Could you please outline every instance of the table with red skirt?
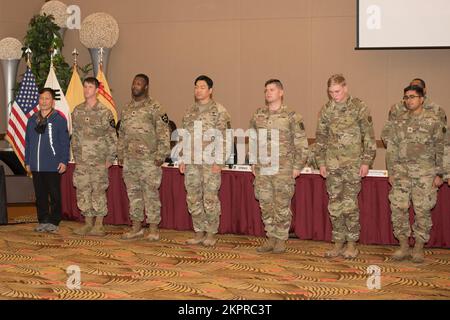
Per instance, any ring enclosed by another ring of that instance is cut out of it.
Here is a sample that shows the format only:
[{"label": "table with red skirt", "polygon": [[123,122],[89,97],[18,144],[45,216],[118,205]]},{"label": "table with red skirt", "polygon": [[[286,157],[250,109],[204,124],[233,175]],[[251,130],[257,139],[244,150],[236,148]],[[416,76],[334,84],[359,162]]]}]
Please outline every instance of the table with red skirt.
[{"label": "table with red skirt", "polygon": [[[221,174],[221,187],[219,193],[221,210],[219,234],[237,234],[264,237],[265,233],[258,202],[255,198],[253,184],[254,177],[252,173],[228,170],[223,170]],[[331,224],[327,208],[328,198],[324,179],[318,174],[302,174],[296,181],[295,194],[291,202],[292,214],[291,234],[295,234],[299,239],[331,242]],[[364,244],[398,244],[393,234],[388,196],[390,188],[387,177],[367,177],[362,180],[362,187],[359,195],[360,221],[361,228],[359,243]],[[184,231],[193,230],[192,220],[187,208],[184,177],[177,168],[164,167],[160,189],[161,209],[161,219],[160,228]],[[104,220],[106,224],[117,225],[130,225],[128,197],[120,166],[112,166],[109,170],[109,186],[107,193],[108,214]],[[427,247],[437,247],[450,248],[450,187],[445,183],[439,190],[437,203],[432,212],[433,227]],[[76,190],[73,185],[74,164],[69,164],[67,171],[61,178],[63,220],[83,221],[82,217],[76,201]],[[410,208],[410,223],[414,222],[414,211]]]}]

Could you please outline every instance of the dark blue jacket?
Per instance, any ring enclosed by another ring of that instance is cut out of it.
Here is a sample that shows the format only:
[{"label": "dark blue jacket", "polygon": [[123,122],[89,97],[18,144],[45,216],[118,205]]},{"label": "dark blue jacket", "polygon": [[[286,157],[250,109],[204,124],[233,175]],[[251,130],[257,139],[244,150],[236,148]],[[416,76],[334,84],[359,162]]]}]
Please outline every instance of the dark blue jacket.
[{"label": "dark blue jacket", "polygon": [[70,155],[69,153],[70,143],[66,119],[55,110],[52,115],[47,120],[47,125],[43,134],[40,134],[35,131],[37,125],[38,113],[35,114],[28,120],[25,139],[25,164],[30,166],[32,172],[58,172],[58,165],[61,163],[67,165]]}]

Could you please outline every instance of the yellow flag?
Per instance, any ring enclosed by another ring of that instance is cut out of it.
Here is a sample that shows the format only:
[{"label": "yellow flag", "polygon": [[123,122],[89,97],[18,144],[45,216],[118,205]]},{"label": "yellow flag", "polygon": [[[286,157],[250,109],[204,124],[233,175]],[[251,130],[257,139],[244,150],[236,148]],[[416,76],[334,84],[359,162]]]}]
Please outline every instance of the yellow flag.
[{"label": "yellow flag", "polygon": [[79,74],[78,74],[76,65],[74,65],[73,70],[72,76],[66,93],[66,99],[70,109],[70,112],[73,112],[74,108],[85,101],[83,91],[83,87]]},{"label": "yellow flag", "polygon": [[97,79],[100,83],[100,85],[98,93],[98,100],[104,105],[110,109],[113,114],[115,122],[117,123],[118,118],[116,109],[114,101],[111,95],[110,89],[105,76],[100,65],[97,77]]}]

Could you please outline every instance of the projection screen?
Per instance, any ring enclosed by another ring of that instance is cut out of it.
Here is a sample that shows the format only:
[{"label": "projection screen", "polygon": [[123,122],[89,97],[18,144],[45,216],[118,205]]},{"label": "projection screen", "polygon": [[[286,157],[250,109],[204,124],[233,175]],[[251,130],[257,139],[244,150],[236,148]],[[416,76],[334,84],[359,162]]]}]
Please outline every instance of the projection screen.
[{"label": "projection screen", "polygon": [[399,49],[422,48],[450,48],[450,0],[357,0],[357,49]]}]

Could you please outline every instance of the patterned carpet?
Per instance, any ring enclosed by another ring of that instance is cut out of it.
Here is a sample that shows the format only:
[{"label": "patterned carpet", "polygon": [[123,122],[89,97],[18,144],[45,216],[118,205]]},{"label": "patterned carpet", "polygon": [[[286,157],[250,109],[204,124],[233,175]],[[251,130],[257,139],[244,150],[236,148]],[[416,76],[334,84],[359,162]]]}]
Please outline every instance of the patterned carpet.
[{"label": "patterned carpet", "polygon": [[[162,241],[158,243],[139,241],[121,241],[120,236],[126,228],[119,226],[107,226],[108,235],[104,238],[72,236],[72,230],[78,227],[79,223],[63,221],[59,234],[39,234],[32,231],[36,224],[20,224],[0,227],[0,299],[166,299],[170,300],[223,299],[262,299],[266,300],[317,299],[450,299],[450,250],[442,249],[426,250],[426,262],[419,265],[408,262],[397,263],[390,258],[396,247],[361,246],[362,255],[351,261],[340,258],[330,260],[323,257],[325,251],[331,247],[329,243],[289,239],[288,252],[280,255],[255,253],[255,249],[261,242],[262,238],[232,235],[222,235],[215,249],[183,244],[192,233],[167,230],[162,230]],[[81,290],[69,289],[66,285],[68,277],[66,270],[71,265],[79,265],[81,272]],[[376,264],[381,270],[381,289],[369,290],[366,284],[368,278],[367,267]]]}]

